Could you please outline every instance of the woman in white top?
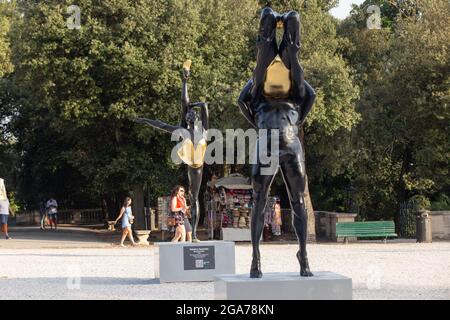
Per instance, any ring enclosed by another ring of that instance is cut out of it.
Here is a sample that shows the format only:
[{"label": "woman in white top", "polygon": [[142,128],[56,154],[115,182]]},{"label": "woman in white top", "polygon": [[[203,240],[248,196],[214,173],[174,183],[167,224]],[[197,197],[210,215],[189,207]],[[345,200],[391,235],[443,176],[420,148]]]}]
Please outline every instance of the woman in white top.
[{"label": "woman in white top", "polygon": [[10,213],[13,214],[13,211],[11,210],[9,201],[7,197],[6,190],[3,179],[0,179],[0,220],[1,230],[5,235],[6,239],[11,239],[11,237],[9,237],[8,231],[8,227],[7,223],[8,221],[8,217]]}]

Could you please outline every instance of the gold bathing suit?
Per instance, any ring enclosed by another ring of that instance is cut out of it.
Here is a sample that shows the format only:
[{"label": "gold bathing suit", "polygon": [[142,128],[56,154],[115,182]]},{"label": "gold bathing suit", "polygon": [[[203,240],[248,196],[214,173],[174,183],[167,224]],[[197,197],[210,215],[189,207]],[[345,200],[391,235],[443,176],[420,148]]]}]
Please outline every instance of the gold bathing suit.
[{"label": "gold bathing suit", "polygon": [[280,99],[287,98],[291,89],[291,83],[290,70],[286,67],[282,61],[280,56],[278,54],[267,69],[264,84],[264,88],[263,93],[266,98],[273,99]]},{"label": "gold bathing suit", "polygon": [[199,168],[203,166],[207,145],[206,139],[201,139],[198,143],[196,148],[194,148],[194,145],[191,139],[185,139],[177,152],[178,155],[183,162],[189,166],[195,168]]}]

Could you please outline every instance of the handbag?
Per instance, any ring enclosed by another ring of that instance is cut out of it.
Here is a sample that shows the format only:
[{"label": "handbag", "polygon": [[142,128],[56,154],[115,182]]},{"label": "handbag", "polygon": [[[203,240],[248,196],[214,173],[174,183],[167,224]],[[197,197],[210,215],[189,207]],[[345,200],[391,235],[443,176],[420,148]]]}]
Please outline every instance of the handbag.
[{"label": "handbag", "polygon": [[176,223],[175,218],[176,217],[172,217],[171,216],[167,217],[167,226],[172,227],[173,225],[174,227]]}]

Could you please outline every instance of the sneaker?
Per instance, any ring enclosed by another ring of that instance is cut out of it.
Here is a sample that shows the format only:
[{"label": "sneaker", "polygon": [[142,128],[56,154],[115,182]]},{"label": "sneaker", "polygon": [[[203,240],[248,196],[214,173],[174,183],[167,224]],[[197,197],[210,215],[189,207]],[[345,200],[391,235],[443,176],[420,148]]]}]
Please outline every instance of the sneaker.
[{"label": "sneaker", "polygon": [[13,239],[11,237],[7,235],[5,238],[7,240]]}]

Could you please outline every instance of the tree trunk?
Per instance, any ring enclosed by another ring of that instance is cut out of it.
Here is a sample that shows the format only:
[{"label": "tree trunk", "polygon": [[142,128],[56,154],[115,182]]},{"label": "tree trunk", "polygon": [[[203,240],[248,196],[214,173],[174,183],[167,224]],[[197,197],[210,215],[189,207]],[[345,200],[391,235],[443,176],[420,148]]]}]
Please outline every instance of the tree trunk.
[{"label": "tree trunk", "polygon": [[230,175],[231,171],[231,165],[229,164],[224,164],[223,167],[223,177],[226,177]]},{"label": "tree trunk", "polygon": [[120,196],[116,194],[103,194],[103,199],[105,203],[105,208],[107,212],[107,219],[109,220],[113,220],[117,218],[121,207],[123,202],[124,196]]},{"label": "tree trunk", "polygon": [[402,167],[400,171],[396,188],[397,196],[397,211],[394,216],[394,220],[396,228],[396,233],[401,235],[402,228],[400,220],[401,204],[407,201],[408,195],[404,179],[404,175],[410,171],[410,164],[412,160],[412,152],[410,148],[406,148],[403,154]]},{"label": "tree trunk", "polygon": [[142,186],[137,185],[133,187],[133,192],[132,207],[133,215],[135,216],[134,229],[139,230],[146,230],[145,218],[144,203],[144,191]]},{"label": "tree trunk", "polygon": [[103,196],[101,199],[101,205],[102,211],[104,218],[105,221],[110,221],[110,214],[109,214],[107,202],[105,198]]}]

